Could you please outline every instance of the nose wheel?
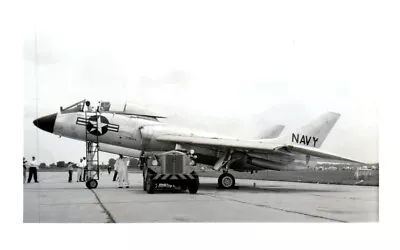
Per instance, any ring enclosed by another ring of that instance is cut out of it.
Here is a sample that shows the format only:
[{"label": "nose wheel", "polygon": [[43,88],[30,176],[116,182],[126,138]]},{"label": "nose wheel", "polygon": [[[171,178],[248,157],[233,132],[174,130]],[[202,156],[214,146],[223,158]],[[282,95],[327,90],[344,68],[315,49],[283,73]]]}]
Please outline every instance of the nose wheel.
[{"label": "nose wheel", "polygon": [[221,174],[218,179],[218,187],[224,189],[230,189],[234,187],[235,185],[235,179],[233,175],[229,173],[226,172],[226,173]]}]

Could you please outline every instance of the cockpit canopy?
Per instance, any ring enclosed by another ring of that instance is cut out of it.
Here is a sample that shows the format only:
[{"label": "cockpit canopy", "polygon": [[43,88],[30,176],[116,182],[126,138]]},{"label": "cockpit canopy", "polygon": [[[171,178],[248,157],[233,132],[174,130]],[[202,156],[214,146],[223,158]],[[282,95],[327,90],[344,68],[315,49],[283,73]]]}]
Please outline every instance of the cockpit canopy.
[{"label": "cockpit canopy", "polygon": [[104,112],[122,114],[133,116],[138,116],[152,118],[156,119],[157,118],[167,118],[164,116],[162,116],[153,110],[141,105],[126,102],[125,105],[121,106],[117,105],[118,104],[113,105],[108,101],[100,101],[97,107],[92,107],[90,101],[84,99],[65,108],[60,107],[60,112],[63,113],[84,112],[86,111],[93,112],[97,111],[100,112]]},{"label": "cockpit canopy", "polygon": [[66,113],[81,112],[85,111],[85,105],[86,105],[90,106],[90,102],[87,101],[87,100],[83,100],[66,107],[67,108],[60,107],[60,112],[62,113]]}]

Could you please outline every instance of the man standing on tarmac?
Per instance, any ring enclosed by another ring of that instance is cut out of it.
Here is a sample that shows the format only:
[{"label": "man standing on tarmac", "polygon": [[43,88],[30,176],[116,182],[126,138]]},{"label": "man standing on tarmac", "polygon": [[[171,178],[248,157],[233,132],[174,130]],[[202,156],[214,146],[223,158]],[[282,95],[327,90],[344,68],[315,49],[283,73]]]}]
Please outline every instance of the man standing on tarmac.
[{"label": "man standing on tarmac", "polygon": [[123,188],[123,184],[125,184],[125,188],[129,188],[128,171],[127,167],[127,163],[128,159],[124,158],[123,155],[120,154],[118,159],[117,159],[115,163],[115,167],[116,171],[118,171],[119,184],[119,188]]},{"label": "man standing on tarmac", "polygon": [[25,184],[26,180],[26,171],[28,162],[27,161],[24,156],[23,159],[23,181]]},{"label": "man standing on tarmac", "polygon": [[118,173],[115,162],[114,164],[114,170],[113,181],[117,181],[116,180]]},{"label": "man standing on tarmac", "polygon": [[77,165],[78,169],[77,167],[77,182],[82,181],[83,174],[83,170],[84,166],[83,163],[83,159],[81,158],[79,163]]},{"label": "man standing on tarmac", "polygon": [[32,159],[29,164],[29,173],[28,182],[29,184],[32,178],[33,175],[35,182],[36,183],[38,183],[37,176],[37,172],[38,166],[37,161],[36,161],[34,156],[33,155]]},{"label": "man standing on tarmac", "polygon": [[87,172],[88,168],[86,158],[87,157],[83,157],[82,166],[83,164],[83,181],[86,181],[88,177],[87,175],[88,171]]},{"label": "man standing on tarmac", "polygon": [[72,182],[73,168],[73,164],[72,162],[68,162],[67,166],[68,172],[68,182]]}]

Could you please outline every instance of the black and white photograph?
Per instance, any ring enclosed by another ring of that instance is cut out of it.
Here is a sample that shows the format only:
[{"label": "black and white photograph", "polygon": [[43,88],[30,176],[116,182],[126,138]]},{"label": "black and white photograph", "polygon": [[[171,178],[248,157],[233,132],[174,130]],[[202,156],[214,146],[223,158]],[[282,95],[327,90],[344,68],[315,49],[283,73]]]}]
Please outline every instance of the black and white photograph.
[{"label": "black and white photograph", "polygon": [[378,53],[374,48],[380,41],[378,32],[384,32],[373,17],[374,6],[371,2],[285,1],[188,1],[76,2],[53,1],[32,3],[30,21],[23,24],[23,173],[23,224],[51,223],[303,223],[378,223],[380,206],[379,107],[378,93],[381,83],[372,72]]}]

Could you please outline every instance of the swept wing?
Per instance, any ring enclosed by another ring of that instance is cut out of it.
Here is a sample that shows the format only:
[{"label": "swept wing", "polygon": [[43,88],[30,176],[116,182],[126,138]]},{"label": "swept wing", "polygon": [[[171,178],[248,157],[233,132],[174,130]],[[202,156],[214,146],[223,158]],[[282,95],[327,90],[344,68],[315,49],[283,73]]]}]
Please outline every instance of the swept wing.
[{"label": "swept wing", "polygon": [[330,153],[324,151],[316,148],[312,148],[304,146],[298,145],[273,144],[265,141],[261,141],[235,140],[229,139],[213,138],[190,136],[168,135],[164,135],[156,138],[156,140],[164,142],[170,142],[182,144],[205,146],[215,148],[222,150],[227,149],[233,149],[238,151],[253,152],[262,153],[269,154],[267,153],[280,154],[285,155],[290,154],[307,155],[320,158],[335,160],[341,160],[360,163],[360,162],[355,160],[343,157]]}]

